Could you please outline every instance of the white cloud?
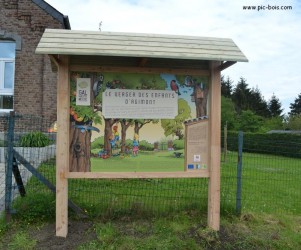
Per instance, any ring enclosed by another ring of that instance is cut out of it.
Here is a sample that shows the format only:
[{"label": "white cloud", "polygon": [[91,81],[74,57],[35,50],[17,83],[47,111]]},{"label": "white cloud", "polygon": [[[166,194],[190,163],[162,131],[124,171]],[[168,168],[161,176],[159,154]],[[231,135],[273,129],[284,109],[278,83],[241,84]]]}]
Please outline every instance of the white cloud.
[{"label": "white cloud", "polygon": [[[249,59],[249,63],[238,63],[222,72],[225,75],[229,75],[236,84],[241,76],[245,78],[250,87],[258,87],[267,101],[273,93],[280,99],[287,113],[290,105],[301,91],[301,72],[300,68],[301,48],[301,2],[297,0],[268,0],[243,0],[239,1],[217,0],[213,1],[203,0],[126,0],[48,0],[47,2],[64,14],[69,16],[72,29],[81,30],[98,30],[99,21],[102,21],[102,31],[156,33],[220,37],[232,38]],[[243,5],[262,6],[292,6],[293,10],[243,10]]]}]

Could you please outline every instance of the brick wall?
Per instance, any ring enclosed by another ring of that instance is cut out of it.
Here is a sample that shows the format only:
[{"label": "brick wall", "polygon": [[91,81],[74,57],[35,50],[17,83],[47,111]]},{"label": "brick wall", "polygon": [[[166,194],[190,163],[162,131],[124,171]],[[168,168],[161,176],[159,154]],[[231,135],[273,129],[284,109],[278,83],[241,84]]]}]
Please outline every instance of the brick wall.
[{"label": "brick wall", "polygon": [[50,60],[47,55],[39,55],[35,54],[35,50],[43,33],[45,28],[64,28],[62,24],[51,16],[30,0],[0,0],[0,30],[6,32],[15,34],[21,37],[22,45],[20,50],[16,51],[15,72],[14,105],[15,112],[21,114],[32,114],[46,117],[52,120],[56,120],[56,88],[57,74],[52,72],[51,67]]}]

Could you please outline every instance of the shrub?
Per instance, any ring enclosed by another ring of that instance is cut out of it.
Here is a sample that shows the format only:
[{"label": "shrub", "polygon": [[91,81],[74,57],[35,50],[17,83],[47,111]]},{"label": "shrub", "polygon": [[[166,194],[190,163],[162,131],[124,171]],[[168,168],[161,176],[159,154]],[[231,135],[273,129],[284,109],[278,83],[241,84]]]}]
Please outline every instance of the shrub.
[{"label": "shrub", "polygon": [[91,144],[91,149],[99,149],[103,147],[104,145],[104,136],[103,136],[96,138]]},{"label": "shrub", "polygon": [[25,135],[20,138],[20,146],[23,147],[44,147],[50,145],[50,140],[44,133],[37,131],[35,132],[31,132]]},{"label": "shrub", "polygon": [[153,151],[154,149],[154,145],[145,140],[143,140],[139,142],[139,148],[140,150],[149,151]]},{"label": "shrub", "polygon": [[174,140],[173,143],[175,151],[176,150],[184,149],[184,140]]}]

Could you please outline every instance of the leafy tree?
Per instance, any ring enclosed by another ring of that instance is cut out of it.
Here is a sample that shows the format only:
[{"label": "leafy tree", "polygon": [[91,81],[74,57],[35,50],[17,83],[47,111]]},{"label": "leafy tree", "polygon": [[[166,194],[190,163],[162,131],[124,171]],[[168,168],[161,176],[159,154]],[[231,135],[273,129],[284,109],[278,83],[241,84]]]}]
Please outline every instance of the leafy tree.
[{"label": "leafy tree", "polygon": [[119,119],[106,118],[105,120],[104,118],[105,123],[104,134],[104,150],[110,155],[111,153],[111,149],[110,138],[112,138],[112,133],[113,135],[112,129],[113,125],[119,122]]},{"label": "leafy tree", "polygon": [[281,104],[279,100],[275,95],[274,92],[271,98],[268,103],[268,107],[271,117],[281,117],[281,115],[283,111],[282,107],[281,109]]},{"label": "leafy tree", "polygon": [[229,77],[228,75],[226,81],[224,77],[225,76],[221,76],[221,95],[228,98],[231,98],[233,89],[233,82]]},{"label": "leafy tree", "polygon": [[88,73],[73,72],[71,75],[70,82],[70,120],[75,123],[82,124],[93,124],[91,123],[97,124],[101,124],[101,118],[99,114],[97,109],[94,109],[94,105],[97,106],[99,105],[100,101],[96,96],[93,96],[92,101],[91,99],[92,105],[90,106],[77,106],[76,103],[76,88],[77,78],[91,78],[92,82],[92,84],[96,81],[98,80],[101,75],[102,74],[96,73],[92,74]]},{"label": "leafy tree", "polygon": [[287,124],[288,128],[288,129],[293,130],[301,130],[301,114],[296,114],[298,115],[291,115],[289,116]]},{"label": "leafy tree", "polygon": [[[95,97],[99,92],[102,86],[102,75],[98,73],[88,73],[72,72],[70,79],[70,162],[69,168],[70,172],[89,172],[91,169],[90,155],[91,141],[91,130],[85,130],[83,133],[77,126],[81,126],[85,125],[90,127],[93,124],[101,123],[101,118],[98,112],[99,110],[94,107],[99,107],[101,101]],[[93,86],[95,82],[99,84],[99,85],[91,97],[91,106],[84,106],[76,105],[76,87],[78,78],[90,78]]]},{"label": "leafy tree", "polygon": [[294,103],[290,103],[290,107],[291,111],[289,113],[290,115],[294,115],[301,114],[301,92],[295,100]]},{"label": "leafy tree", "polygon": [[263,129],[266,132],[272,130],[281,130],[285,129],[285,124],[283,118],[280,116],[273,116],[275,117],[271,117],[264,120]]},{"label": "leafy tree", "polygon": [[139,132],[142,127],[147,124],[151,123],[155,124],[160,122],[159,121],[158,119],[135,119],[134,122],[134,133],[138,134],[139,136]]},{"label": "leafy tree", "polygon": [[190,107],[187,102],[183,99],[182,98],[178,100],[178,115],[174,118],[176,119],[162,119],[161,121],[161,125],[164,130],[164,132],[165,136],[172,135],[178,136],[180,140],[184,138],[183,129],[184,131],[183,123],[185,120],[191,117],[191,111]]},{"label": "leafy tree", "polygon": [[209,91],[209,78],[207,77],[198,76],[198,77],[187,75],[188,76],[178,75],[176,77],[181,87],[186,86],[184,87],[192,88],[193,92],[191,96],[192,99],[195,104],[196,112],[196,117],[206,116],[207,114],[207,103]]},{"label": "leafy tree", "polygon": [[236,127],[237,129],[237,115],[236,113],[234,104],[230,98],[227,98],[223,96],[221,98],[221,122],[222,128],[224,127],[226,123],[229,130],[234,130]]},{"label": "leafy tree", "polygon": [[259,132],[263,124],[263,119],[250,110],[245,110],[247,111],[242,111],[239,118],[239,129],[245,132]]},{"label": "leafy tree", "polygon": [[133,124],[133,120],[131,119],[122,119],[120,120],[121,128],[121,152],[123,153],[125,152],[126,142],[126,132],[130,125],[131,126]]},{"label": "leafy tree", "polygon": [[237,84],[233,92],[232,97],[233,103],[234,101],[236,111],[240,114],[243,111],[241,110],[245,110],[249,109],[249,104],[250,90],[246,81],[242,76]]}]

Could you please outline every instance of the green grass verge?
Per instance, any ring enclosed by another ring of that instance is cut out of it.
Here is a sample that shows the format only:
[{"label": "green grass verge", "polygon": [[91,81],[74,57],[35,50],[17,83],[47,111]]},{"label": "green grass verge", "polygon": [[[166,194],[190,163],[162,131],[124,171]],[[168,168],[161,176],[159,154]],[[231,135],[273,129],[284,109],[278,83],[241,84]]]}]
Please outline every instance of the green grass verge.
[{"label": "green grass verge", "polygon": [[[158,179],[84,180],[69,180],[69,197],[84,210],[95,223],[96,238],[88,243],[78,248],[82,249],[87,245],[91,249],[106,249],[110,245],[117,249],[153,249],[168,245],[167,249],[263,249],[301,249],[300,187],[301,172],[300,163],[298,159],[284,157],[246,153],[243,154],[242,207],[243,214],[239,217],[230,216],[235,210],[236,178],[236,168],[237,154],[230,152],[226,162],[221,163],[221,230],[218,234],[206,228],[206,220],[208,183],[208,179]],[[26,187],[28,197],[15,199],[15,207],[18,213],[12,217],[22,227],[40,222],[50,221],[54,219],[55,197],[35,178],[31,178]],[[92,164],[97,164],[110,161],[110,166],[115,165],[116,170],[121,171],[120,163],[130,163],[128,169],[135,160],[153,158],[153,155],[142,154],[137,157],[133,157],[128,159],[112,158],[106,160],[96,159]],[[54,181],[55,167],[53,161],[41,166],[39,170],[49,179]],[[11,227],[0,224],[0,236],[6,238],[8,234],[12,234]],[[181,161],[165,153],[165,158],[156,157],[162,165],[162,159]],[[22,232],[19,225],[15,224],[14,233]]]},{"label": "green grass verge", "polygon": [[[123,216],[116,218],[94,218],[87,229],[87,221],[70,221],[69,233],[67,239],[61,239],[54,236],[54,230],[49,230],[49,225],[38,223],[31,225],[26,225],[21,221],[15,220],[6,228],[5,233],[1,235],[0,244],[0,249],[47,249],[51,246],[55,246],[59,249],[76,249],[80,250],[89,249],[173,249],[233,249],[237,250],[242,249],[301,249],[301,244],[300,229],[301,217],[288,215],[278,216],[261,213],[246,213],[238,217],[234,216],[222,216],[220,229],[217,233],[206,226],[207,222],[206,214],[191,210],[181,212],[173,213],[163,217],[159,216],[146,219],[138,215],[127,216]],[[81,227],[85,227],[86,231],[79,237],[78,233]]]},{"label": "green grass verge", "polygon": [[[107,214],[111,215],[132,213],[159,214],[165,214],[171,211],[180,211],[184,209],[198,209],[205,212],[207,208],[208,178],[195,178],[187,179],[122,179],[118,180],[96,179],[69,179],[69,197],[92,216]],[[242,212],[276,213],[281,214],[287,213],[292,214],[299,214],[301,210],[301,201],[300,196],[301,184],[300,180],[301,172],[300,163],[298,159],[293,158],[245,153],[243,157],[242,196]],[[152,152],[141,154],[137,157],[130,157],[122,159],[118,157],[112,157],[105,160],[98,158],[92,159],[92,168],[98,168],[105,171],[181,171],[183,160],[172,156],[172,152],[158,152],[155,157]],[[236,173],[237,154],[230,152],[226,162],[221,163],[221,213],[231,213],[235,212],[237,184]],[[38,202],[37,210],[46,211],[43,205],[42,199],[43,193],[52,198],[50,205],[54,205],[54,198],[49,190],[35,178],[31,178],[26,187],[27,195],[25,199],[18,198],[15,202],[16,208],[25,210],[33,203]],[[54,160],[40,166],[40,170],[45,177],[55,184],[55,171]],[[157,163],[158,164],[138,166],[144,161],[149,164]],[[162,164],[171,164],[165,168]],[[46,213],[53,214],[53,210]]]},{"label": "green grass verge", "polygon": [[[300,161],[299,159],[286,157],[248,153],[243,153],[242,164],[242,211],[247,211],[273,213],[277,212],[277,213],[281,214],[285,213],[300,214],[301,208],[301,198],[300,194],[301,186],[301,172]],[[237,155],[231,154],[226,163],[224,161],[221,166],[221,199],[226,201],[235,200],[237,185],[236,181],[237,169],[236,165]]]}]

